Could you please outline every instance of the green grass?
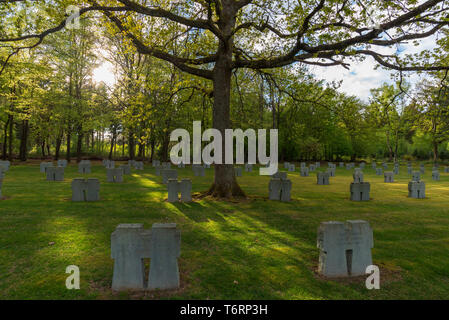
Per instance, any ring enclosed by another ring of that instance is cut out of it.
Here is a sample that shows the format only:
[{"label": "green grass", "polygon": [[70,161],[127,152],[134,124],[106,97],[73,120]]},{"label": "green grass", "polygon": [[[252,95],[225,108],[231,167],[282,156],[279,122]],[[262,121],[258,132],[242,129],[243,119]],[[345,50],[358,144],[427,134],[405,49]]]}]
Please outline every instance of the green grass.
[{"label": "green grass", "polygon": [[[129,298],[214,299],[449,299],[449,174],[442,173],[440,182],[432,181],[430,165],[422,178],[426,183],[426,199],[407,199],[408,172],[403,166],[395,183],[387,184],[368,165],[364,172],[366,181],[371,182],[371,200],[367,202],[349,202],[349,185],[352,180],[352,171],[337,167],[337,177],[332,178],[329,186],[316,185],[315,172],[309,177],[300,177],[299,172],[289,174],[293,186],[291,203],[267,201],[269,177],[258,176],[258,170],[237,179],[250,197],[248,201],[231,203],[206,200],[185,204],[171,204],[166,202],[166,188],[148,165],[143,172],[134,171],[122,184],[107,183],[105,170],[98,162],[89,176],[99,178],[101,183],[101,201],[90,203],[72,203],[70,181],[79,175],[74,164],[66,169],[64,182],[47,182],[37,163],[13,166],[4,178],[2,193],[8,198],[0,202],[0,299],[125,299]],[[110,235],[119,223],[143,223],[147,229],[155,222],[176,222],[182,233],[182,252],[179,261],[181,276],[181,289],[177,291],[140,295],[130,292],[115,294],[110,291],[114,261],[110,258]],[[381,268],[381,290],[366,290],[363,278],[351,281],[325,280],[315,274],[319,253],[316,247],[317,229],[321,221],[344,221],[350,219],[361,219],[369,221],[374,231],[373,263]],[[207,177],[194,177],[190,168],[180,170],[179,178],[192,177],[194,192],[207,190],[213,178],[213,169],[207,170]],[[65,286],[66,267],[73,264],[80,267],[81,290],[67,290]]]}]

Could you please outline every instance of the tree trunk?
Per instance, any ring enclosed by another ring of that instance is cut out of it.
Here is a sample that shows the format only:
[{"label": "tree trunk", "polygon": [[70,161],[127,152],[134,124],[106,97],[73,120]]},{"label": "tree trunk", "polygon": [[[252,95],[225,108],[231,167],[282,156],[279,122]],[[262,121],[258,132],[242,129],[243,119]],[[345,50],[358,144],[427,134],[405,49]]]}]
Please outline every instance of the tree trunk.
[{"label": "tree trunk", "polygon": [[394,158],[395,163],[398,159],[398,155],[399,139],[399,135],[396,131],[395,143]]},{"label": "tree trunk", "polygon": [[112,134],[110,149],[110,150],[108,158],[110,160],[112,160],[112,157],[115,144],[116,136],[116,130],[114,127]]},{"label": "tree trunk", "polygon": [[8,127],[10,120],[8,116],[8,118],[4,128],[4,138],[2,154],[2,160],[6,160],[7,158],[7,147]]},{"label": "tree trunk", "polygon": [[42,140],[41,144],[41,148],[42,158],[44,160],[46,156],[45,153],[45,140]]},{"label": "tree trunk", "polygon": [[27,151],[29,122],[28,120],[22,120],[21,140],[20,143],[20,156],[19,154],[20,161],[26,161],[27,159]]},{"label": "tree trunk", "polygon": [[[223,164],[214,164],[215,174],[214,182],[206,194],[216,197],[221,198],[244,197],[245,195],[243,191],[237,183],[235,176],[234,167],[232,164],[224,164],[225,154],[225,129],[231,129],[230,116],[230,98],[232,70],[232,56],[233,44],[231,39],[226,44],[220,41],[218,57],[217,61],[214,67],[213,83],[214,93],[213,116],[213,127],[221,132],[222,140]],[[233,15],[228,17],[228,22],[233,19],[234,23],[227,27],[232,29],[235,22],[235,18]]]},{"label": "tree trunk", "polygon": [[386,133],[386,141],[389,153],[389,161],[391,162],[393,158],[393,152],[390,141],[390,134],[388,130]]},{"label": "tree trunk", "polygon": [[47,155],[51,157],[51,152],[50,148],[51,146],[50,142],[50,138],[47,138],[46,146],[47,148]]},{"label": "tree trunk", "polygon": [[150,162],[152,162],[154,158],[155,142],[155,140],[153,136],[150,142],[151,147],[151,151]]},{"label": "tree trunk", "polygon": [[66,161],[67,159],[68,163],[70,163],[71,157],[71,133],[72,132],[68,131],[67,136],[67,148]]},{"label": "tree trunk", "polygon": [[10,120],[9,125],[9,134],[8,157],[10,162],[14,161],[13,160],[13,153],[12,155],[13,150],[12,146],[13,140],[13,126],[14,122],[13,119],[14,119],[12,114],[9,115]]},{"label": "tree trunk", "polygon": [[434,141],[433,144],[433,159],[434,163],[437,163],[438,157],[439,153],[438,155],[438,149],[439,145],[437,141]]},{"label": "tree trunk", "polygon": [[77,148],[77,162],[78,164],[81,160],[82,156],[82,144],[84,136],[81,130],[80,129],[78,133]]},{"label": "tree trunk", "polygon": [[62,130],[61,131],[57,137],[56,139],[55,152],[55,158],[54,156],[55,161],[57,161],[59,160],[61,144],[62,144],[63,133]]},{"label": "tree trunk", "polygon": [[129,153],[129,158],[130,160],[134,160],[135,156],[135,140],[132,132],[130,132],[129,135],[128,143]]}]

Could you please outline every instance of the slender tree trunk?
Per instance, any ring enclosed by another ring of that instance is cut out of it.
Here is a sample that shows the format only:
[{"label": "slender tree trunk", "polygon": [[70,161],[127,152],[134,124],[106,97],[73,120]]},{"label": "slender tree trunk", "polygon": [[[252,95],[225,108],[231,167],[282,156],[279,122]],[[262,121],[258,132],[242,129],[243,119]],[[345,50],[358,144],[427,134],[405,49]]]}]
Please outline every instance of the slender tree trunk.
[{"label": "slender tree trunk", "polygon": [[390,137],[390,133],[388,130],[386,133],[386,141],[389,153],[389,161],[392,161],[393,157],[393,151],[391,146]]},{"label": "slender tree trunk", "polygon": [[116,136],[116,130],[114,127],[112,134],[110,149],[110,150],[108,158],[110,160],[112,160],[112,157],[115,144]]},{"label": "slender tree trunk", "polygon": [[46,144],[47,150],[47,155],[51,157],[51,149],[50,151],[51,146],[50,142],[50,138],[48,136]]},{"label": "slender tree trunk", "polygon": [[398,159],[398,153],[399,139],[399,135],[396,131],[395,142],[394,160],[396,162]]},{"label": "slender tree trunk", "polygon": [[8,126],[10,122],[10,118],[8,117],[7,121],[4,128],[4,138],[2,154],[2,160],[6,160],[7,158],[7,144],[8,130]]},{"label": "slender tree trunk", "polygon": [[144,154],[144,143],[143,145],[140,141],[138,144],[138,158],[141,159],[142,159],[142,158]]},{"label": "slender tree trunk", "polygon": [[20,143],[20,156],[19,154],[20,161],[26,161],[27,159],[27,151],[29,122],[28,120],[22,120],[21,140]]},{"label": "slender tree trunk", "polygon": [[81,160],[82,156],[82,144],[84,136],[81,130],[80,129],[78,133],[77,148],[77,162],[78,164]]},{"label": "slender tree trunk", "polygon": [[155,140],[153,137],[150,143],[151,145],[151,151],[150,162],[152,162],[154,158],[155,144]]},{"label": "slender tree trunk", "polygon": [[129,158],[130,160],[134,160],[135,156],[135,140],[133,134],[133,132],[130,132],[128,138],[128,146]]},{"label": "slender tree trunk", "polygon": [[54,156],[55,161],[59,160],[60,154],[60,150],[62,142],[63,133],[62,130],[61,131],[58,135],[56,139],[55,152],[55,158]]},{"label": "slender tree trunk", "polygon": [[71,158],[71,132],[70,129],[67,133],[67,150],[66,159],[70,164]]},{"label": "slender tree trunk", "polygon": [[13,153],[12,155],[13,149],[13,126],[14,122],[13,120],[14,118],[12,114],[9,115],[10,120],[9,125],[9,142],[8,149],[9,149],[8,153],[9,161],[12,162],[13,160]]},{"label": "slender tree trunk", "polygon": [[436,163],[438,159],[439,153],[438,154],[438,149],[439,145],[437,141],[433,141],[433,159],[434,163]]},{"label": "slender tree trunk", "polygon": [[162,160],[164,161],[168,161],[169,159],[168,152],[169,142],[170,144],[169,138],[169,134],[168,129],[167,131],[164,135],[164,138],[163,138],[161,151],[162,155]]},{"label": "slender tree trunk", "polygon": [[91,145],[91,149],[92,153],[95,153],[95,135],[94,130],[92,130],[91,135],[91,141],[92,141]]},{"label": "slender tree trunk", "polygon": [[42,140],[41,145],[42,160],[43,159],[47,158],[46,157],[45,150],[45,140]]}]

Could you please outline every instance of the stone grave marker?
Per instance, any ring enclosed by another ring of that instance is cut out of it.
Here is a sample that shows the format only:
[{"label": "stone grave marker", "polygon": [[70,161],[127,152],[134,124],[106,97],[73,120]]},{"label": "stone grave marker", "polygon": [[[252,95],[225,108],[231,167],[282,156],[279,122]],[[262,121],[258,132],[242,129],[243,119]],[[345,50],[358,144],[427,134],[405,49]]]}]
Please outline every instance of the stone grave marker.
[{"label": "stone grave marker", "polygon": [[234,168],[235,174],[236,177],[241,177],[242,175],[242,168],[240,167],[236,167]]},{"label": "stone grave marker", "polygon": [[145,279],[145,268],[143,259],[150,258],[151,248],[151,231],[143,230],[143,224],[119,224],[111,235],[111,257],[114,261],[112,285],[113,290],[124,290],[133,289],[142,290],[146,288]]},{"label": "stone grave marker", "polygon": [[57,162],[57,166],[60,167],[66,168],[68,164],[67,160],[63,159],[65,160],[58,160]]},{"label": "stone grave marker", "polygon": [[46,170],[46,177],[47,181],[63,181],[64,179],[64,168],[62,167],[47,167]]},{"label": "stone grave marker", "polygon": [[376,168],[376,175],[382,175],[383,173],[383,169],[381,168]]},{"label": "stone grave marker", "polygon": [[53,167],[53,163],[51,162],[41,162],[40,165],[40,171],[41,173],[45,173],[46,172],[46,168],[51,167]]},{"label": "stone grave marker", "polygon": [[82,162],[86,160],[82,160],[78,165],[78,173],[83,174],[90,174],[91,172],[91,166],[90,161],[88,162]]},{"label": "stone grave marker", "polygon": [[272,178],[277,179],[287,179],[287,172],[283,172],[279,171],[277,172],[271,176]]},{"label": "stone grave marker", "polygon": [[171,167],[171,163],[169,162],[163,162],[162,165],[163,168],[166,169],[170,169]]},{"label": "stone grave marker", "polygon": [[163,180],[163,184],[168,184],[168,179],[173,179],[177,180],[178,178],[178,173],[176,170],[168,169],[162,169],[161,171],[161,175]]},{"label": "stone grave marker", "polygon": [[269,200],[280,200],[281,188],[281,179],[277,178],[271,178],[269,184]]},{"label": "stone grave marker", "polygon": [[425,197],[425,183],[422,181],[410,181],[408,185],[408,190],[409,192],[408,197],[413,198],[420,199],[424,199]]},{"label": "stone grave marker", "polygon": [[5,169],[5,171],[9,171],[10,167],[10,161],[8,160],[0,160],[0,166],[3,166]]},{"label": "stone grave marker", "polygon": [[161,165],[159,160],[152,160],[152,166],[155,167],[160,166]]},{"label": "stone grave marker", "polygon": [[305,167],[301,167],[300,170],[300,176],[304,177],[308,177],[309,175],[309,168]]},{"label": "stone grave marker", "polygon": [[269,183],[269,199],[272,200],[279,200],[283,202],[287,202],[291,201],[291,180],[287,179],[272,178]]},{"label": "stone grave marker", "polygon": [[194,173],[194,176],[198,176],[203,177],[205,176],[205,169],[204,167],[200,165],[194,165],[196,164],[192,165],[192,169]]},{"label": "stone grave marker", "polygon": [[351,183],[350,186],[350,200],[355,201],[369,201],[370,199],[370,183],[366,182],[361,182],[359,183]]},{"label": "stone grave marker", "polygon": [[418,182],[420,181],[421,173],[418,171],[414,171],[412,174],[412,181],[416,181]]},{"label": "stone grave marker", "polygon": [[100,189],[100,184],[98,179],[91,178],[87,179],[81,178],[76,178],[72,180],[71,188],[72,186],[72,201],[76,202],[87,201],[100,201],[99,193]]},{"label": "stone grave marker", "polygon": [[162,172],[163,168],[162,166],[156,166],[155,169],[155,174],[158,176],[162,175],[161,174],[161,170]]},{"label": "stone grave marker", "polygon": [[253,168],[253,164],[248,164],[247,162],[244,167],[246,172],[252,172]]},{"label": "stone grave marker", "polygon": [[174,223],[164,224],[155,223],[152,227],[151,232],[150,267],[148,283],[148,288],[151,290],[158,289],[163,290],[179,288],[179,278],[178,259],[180,255],[181,238],[181,234]]},{"label": "stone grave marker", "polygon": [[432,172],[432,179],[435,181],[440,181],[440,172],[437,170],[433,171]]},{"label": "stone grave marker", "polygon": [[180,201],[179,200],[179,192],[181,195],[181,202],[191,202],[192,200],[191,192],[192,188],[192,183],[190,179],[183,179],[182,181],[178,182],[178,180],[174,179],[168,179],[168,186],[167,184],[168,192],[168,202],[172,203]]},{"label": "stone grave marker", "polygon": [[327,277],[345,277],[365,275],[366,267],[372,264],[372,257],[371,250],[373,247],[373,232],[368,222],[361,220],[349,220],[344,223],[336,221],[325,222],[321,223],[318,229],[317,246],[320,250],[318,272]]},{"label": "stone grave marker", "polygon": [[385,172],[384,175],[384,182],[387,183],[393,183],[394,181],[394,172]]},{"label": "stone grave marker", "polygon": [[124,175],[130,175],[131,173],[131,166],[128,164],[122,164],[124,165],[120,165],[119,168],[120,169],[122,170]]},{"label": "stone grave marker", "polygon": [[330,177],[335,177],[336,173],[336,169],[334,168],[328,168],[326,171],[326,173],[328,173]]},{"label": "stone grave marker", "polygon": [[361,169],[360,168],[356,168],[353,174],[354,183],[359,183],[363,182],[364,178],[364,175]]},{"label": "stone grave marker", "polygon": [[144,165],[143,161],[134,161],[134,168],[137,170],[144,170]]},{"label": "stone grave marker", "polygon": [[115,168],[111,169],[107,169],[107,182],[116,183],[122,183],[123,181],[123,170],[120,168]]},{"label": "stone grave marker", "polygon": [[328,172],[318,172],[317,175],[317,184],[320,185],[329,185],[330,176]]}]

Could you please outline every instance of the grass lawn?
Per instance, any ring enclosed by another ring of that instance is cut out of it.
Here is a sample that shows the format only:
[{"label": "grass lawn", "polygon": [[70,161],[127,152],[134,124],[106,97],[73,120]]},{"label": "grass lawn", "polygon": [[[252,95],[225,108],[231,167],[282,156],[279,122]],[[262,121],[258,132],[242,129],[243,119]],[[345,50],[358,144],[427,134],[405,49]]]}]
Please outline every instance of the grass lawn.
[{"label": "grass lawn", "polygon": [[[352,180],[352,171],[337,167],[337,176],[332,178],[329,186],[317,186],[315,172],[309,177],[300,177],[299,171],[287,174],[292,182],[292,200],[289,204],[268,200],[268,177],[258,175],[258,169],[237,179],[250,198],[243,202],[218,202],[205,199],[192,203],[171,204],[164,201],[168,195],[161,179],[148,164],[143,172],[134,170],[122,184],[106,183],[106,171],[99,162],[94,163],[90,177],[100,178],[102,201],[89,203],[71,203],[71,179],[81,176],[74,164],[67,168],[64,182],[47,182],[37,162],[11,166],[3,182],[2,194],[7,199],[0,201],[0,299],[126,299],[130,298],[161,299],[449,299],[449,175],[440,168],[441,182],[431,180],[431,164],[422,178],[426,183],[426,199],[407,199],[407,184],[410,178],[404,165],[394,183],[388,184],[368,165],[364,172],[366,181],[371,182],[371,200],[367,202],[349,202],[349,185]],[[144,223],[145,229],[158,222],[176,222],[182,234],[180,266],[181,287],[178,291],[137,293],[133,292],[111,293],[113,261],[110,257],[110,235],[119,223]],[[364,277],[351,280],[324,280],[316,274],[319,252],[316,246],[317,229],[321,221],[344,221],[350,219],[361,219],[369,221],[374,231],[373,263],[379,266],[381,271],[381,290],[366,290]],[[206,169],[206,177],[194,177],[191,168],[178,169],[179,178],[192,178],[194,192],[204,191],[209,187],[213,178],[213,169]],[[81,290],[67,290],[65,285],[67,265],[76,265],[80,267]]]}]

